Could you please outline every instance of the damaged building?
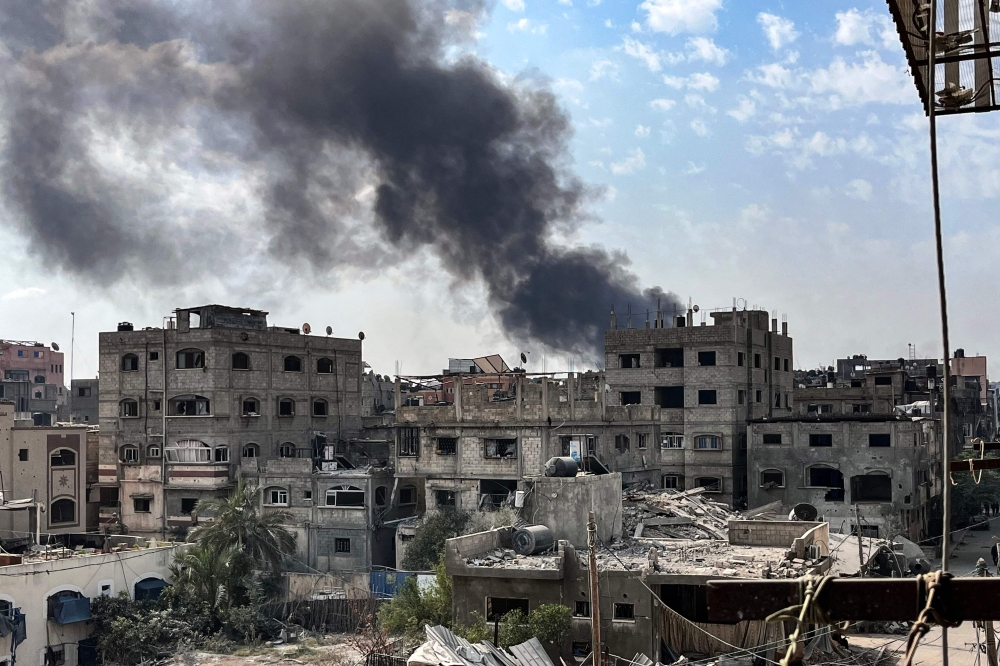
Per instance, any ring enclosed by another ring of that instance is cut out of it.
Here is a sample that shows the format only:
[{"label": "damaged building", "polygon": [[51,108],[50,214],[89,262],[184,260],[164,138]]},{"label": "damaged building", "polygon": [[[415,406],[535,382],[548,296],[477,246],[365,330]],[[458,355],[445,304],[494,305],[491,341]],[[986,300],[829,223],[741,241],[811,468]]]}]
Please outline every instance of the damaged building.
[{"label": "damaged building", "polygon": [[656,453],[659,481],[663,487],[680,489],[704,487],[730,506],[744,506],[747,498],[747,423],[757,417],[791,414],[793,406],[792,339],[788,336],[787,323],[780,324],[764,310],[739,310],[735,309],[710,312],[711,326],[703,311],[701,325],[695,326],[695,308],[675,318],[668,328],[659,312],[651,328],[648,320],[645,328],[618,328],[615,320],[605,337],[606,399],[609,408],[620,407],[647,412],[656,426]]},{"label": "damaged building", "polygon": [[36,426],[48,426],[60,421],[69,421],[69,396],[64,383],[64,354],[60,352],[57,344],[47,345],[33,341],[0,340],[0,398],[12,401],[19,421],[30,420]]}]

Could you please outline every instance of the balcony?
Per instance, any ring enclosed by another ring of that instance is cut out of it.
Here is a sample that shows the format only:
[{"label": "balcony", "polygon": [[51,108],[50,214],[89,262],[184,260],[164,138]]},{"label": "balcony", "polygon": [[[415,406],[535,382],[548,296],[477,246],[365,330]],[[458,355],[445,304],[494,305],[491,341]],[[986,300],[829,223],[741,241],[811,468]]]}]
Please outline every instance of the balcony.
[{"label": "balcony", "polygon": [[228,463],[200,464],[183,464],[173,463],[167,466],[167,475],[166,488],[218,489],[232,487],[235,466]]}]

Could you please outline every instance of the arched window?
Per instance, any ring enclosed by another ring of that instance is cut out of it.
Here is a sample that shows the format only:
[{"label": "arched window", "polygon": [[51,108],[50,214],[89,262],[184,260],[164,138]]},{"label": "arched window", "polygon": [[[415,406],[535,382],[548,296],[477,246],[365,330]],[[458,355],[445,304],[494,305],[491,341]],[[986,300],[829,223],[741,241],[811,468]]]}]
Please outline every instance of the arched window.
[{"label": "arched window", "polygon": [[164,580],[154,577],[148,577],[138,581],[134,585],[134,597],[136,601],[150,600],[154,600],[158,598],[163,589],[169,586]]},{"label": "arched window", "polygon": [[364,507],[364,491],[354,486],[343,485],[328,489],[326,495],[326,506],[349,507]]},{"label": "arched window", "polygon": [[76,504],[73,500],[67,499],[61,499],[52,503],[50,510],[49,524],[55,524],[72,523],[76,522]]},{"label": "arched window", "polygon": [[279,456],[283,458],[292,458],[296,457],[296,448],[294,444],[290,442],[284,442],[279,448]]},{"label": "arched window", "polygon": [[704,487],[706,493],[722,492],[722,480],[717,477],[697,477],[694,479],[696,487]]},{"label": "arched window", "polygon": [[811,466],[807,469],[808,479],[808,486],[814,487],[837,488],[844,489],[844,483],[843,474],[838,470],[828,465],[819,464]]},{"label": "arched window", "polygon": [[52,467],[73,466],[76,464],[76,455],[74,451],[67,449],[59,449],[51,454],[50,461]]},{"label": "arched window", "polygon": [[264,490],[263,495],[263,502],[265,505],[280,506],[288,506],[288,493],[285,488],[277,487],[269,487]]},{"label": "arched window", "polygon": [[242,412],[243,416],[259,416],[261,411],[259,402],[256,398],[250,397],[248,398],[244,398],[242,402]]},{"label": "arched window", "polygon": [[242,458],[254,458],[258,457],[259,449],[258,445],[254,443],[249,443],[244,446],[242,452]]},{"label": "arched window", "polygon": [[167,461],[178,463],[206,463],[212,461],[212,449],[206,444],[198,440],[180,440],[166,447],[165,452]]},{"label": "arched window", "polygon": [[205,356],[203,351],[195,348],[189,348],[177,352],[176,357],[176,365],[177,369],[205,368]]},{"label": "arched window", "polygon": [[91,619],[89,599],[85,598],[80,592],[71,590],[62,590],[51,594],[46,599],[46,617],[60,624],[67,624],[84,621]]},{"label": "arched window", "polygon": [[121,363],[121,368],[123,372],[138,371],[138,356],[130,353],[123,355]]},{"label": "arched window", "polygon": [[313,401],[313,416],[328,416],[328,404],[326,400],[318,399]]},{"label": "arched window", "polygon": [[386,504],[387,494],[387,487],[381,486],[376,488],[375,493],[375,504],[379,506],[383,506]]},{"label": "arched window", "polygon": [[334,365],[332,360],[328,358],[321,358],[317,360],[317,373],[322,374],[329,374],[333,373],[334,369]]},{"label": "arched window", "polygon": [[34,383],[37,384],[45,384],[45,377],[41,375],[37,375],[34,379]]},{"label": "arched window", "polygon": [[35,391],[34,394],[34,398],[37,399],[42,399],[43,397],[43,392],[41,391]]},{"label": "arched window", "polygon": [[169,415],[176,416],[205,416],[210,415],[210,403],[209,399],[203,396],[193,395],[180,395],[170,400],[170,408]]},{"label": "arched window", "polygon": [[157,444],[152,444],[147,447],[147,459],[159,459],[161,456],[161,447]]},{"label": "arched window", "polygon": [[766,469],[761,472],[760,477],[760,487],[766,490],[777,488],[784,488],[784,474],[781,470],[773,469]]},{"label": "arched window", "polygon": [[297,356],[286,356],[284,359],[284,371],[289,372],[301,372],[302,368],[302,360]]},{"label": "arched window", "polygon": [[214,453],[214,461],[218,463],[223,463],[229,461],[229,454],[230,452],[228,446],[221,446],[215,448]]},{"label": "arched window", "polygon": [[133,399],[125,399],[120,402],[120,417],[125,418],[139,417],[139,408],[138,401]]},{"label": "arched window", "polygon": [[237,352],[232,355],[232,369],[237,370],[250,370],[250,358],[248,354],[241,352]]},{"label": "arched window", "polygon": [[290,417],[295,415],[295,403],[293,399],[289,398],[279,399],[278,417]]},{"label": "arched window", "polygon": [[120,461],[124,463],[138,463],[138,448],[134,446],[122,446],[119,452]]}]

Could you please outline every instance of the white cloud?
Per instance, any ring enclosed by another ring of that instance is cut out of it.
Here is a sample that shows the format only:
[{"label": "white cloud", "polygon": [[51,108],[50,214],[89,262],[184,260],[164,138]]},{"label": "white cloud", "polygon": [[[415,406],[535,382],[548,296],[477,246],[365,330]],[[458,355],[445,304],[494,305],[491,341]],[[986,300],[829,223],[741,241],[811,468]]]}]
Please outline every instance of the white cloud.
[{"label": "white cloud", "polygon": [[0,299],[4,301],[24,299],[43,295],[47,292],[43,289],[38,287],[28,287],[5,293]]},{"label": "white cloud", "polygon": [[605,77],[613,78],[617,75],[618,67],[614,62],[607,60],[601,60],[593,62],[590,69],[590,80],[595,81]]},{"label": "white cloud", "polygon": [[538,24],[526,18],[522,18],[516,22],[508,23],[507,27],[510,32],[514,32],[518,31],[533,34],[543,35],[547,32],[548,24]]},{"label": "white cloud", "polygon": [[847,196],[856,199],[863,201],[869,201],[873,192],[872,184],[863,179],[856,179],[851,181],[847,184],[846,191]]},{"label": "white cloud", "polygon": [[796,40],[798,36],[798,32],[794,29],[794,23],[790,20],[777,15],[764,12],[760,12],[757,17],[758,24],[760,24],[772,50],[776,51]]},{"label": "white cloud", "polygon": [[707,135],[709,131],[706,125],[702,119],[693,119],[690,124],[691,129],[699,136],[703,137]]},{"label": "white cloud", "polygon": [[591,166],[602,169],[606,169],[603,161],[599,160],[592,160],[587,163]]},{"label": "white cloud", "polygon": [[609,28],[613,28],[613,23],[612,19],[608,18],[604,22],[605,27]]},{"label": "white cloud", "polygon": [[558,0],[558,3],[562,5],[568,6],[572,6],[572,0]]},{"label": "white cloud", "polygon": [[612,173],[622,175],[628,175],[640,170],[644,169],[646,165],[644,153],[640,148],[635,148],[629,156],[619,162],[612,162],[609,166]]},{"label": "white cloud", "polygon": [[686,168],[682,171],[686,175],[697,175],[703,173],[706,169],[705,165],[697,165],[693,162],[689,161]]},{"label": "white cloud", "polygon": [[672,87],[678,89],[686,88],[694,90],[701,90],[709,92],[715,91],[719,87],[720,79],[709,73],[695,73],[688,77],[680,77],[667,75],[663,77],[664,84]]},{"label": "white cloud", "polygon": [[754,101],[746,97],[741,97],[737,107],[728,111],[727,114],[737,120],[738,122],[743,123],[751,117],[755,115],[756,111],[756,105]]},{"label": "white cloud", "polygon": [[652,100],[649,104],[654,110],[663,111],[667,111],[674,107],[676,103],[674,100],[661,98]]},{"label": "white cloud", "polygon": [[690,60],[703,60],[720,66],[724,65],[730,54],[728,50],[715,44],[712,39],[704,37],[695,37],[688,40],[687,45]]},{"label": "white cloud", "polygon": [[787,86],[791,83],[792,77],[791,71],[778,63],[765,64],[757,67],[759,74],[751,74],[749,78],[752,82],[759,83],[774,88],[783,88]]},{"label": "white cloud", "polygon": [[872,33],[876,33],[884,48],[891,49],[898,49],[898,39],[895,30],[889,17],[868,9],[862,12],[855,8],[842,12],[836,12],[837,29],[834,35],[834,41],[839,45],[852,46],[860,44],[872,45],[875,41]]},{"label": "white cloud", "polygon": [[635,21],[631,21],[631,29],[633,33],[641,33],[643,29],[642,30],[642,26],[639,22]]},{"label": "white cloud", "polygon": [[604,128],[609,126],[613,124],[613,120],[607,117],[598,119],[591,117],[589,120],[589,124],[595,127]]},{"label": "white cloud", "polygon": [[618,193],[618,189],[613,186],[608,186],[605,191],[605,195],[604,197],[607,202],[613,202],[617,197]]},{"label": "white cloud", "polygon": [[717,112],[714,108],[709,106],[701,95],[697,94],[687,94],[684,98],[685,103],[690,107],[695,108],[700,108],[705,109],[712,113]]},{"label": "white cloud", "polygon": [[584,86],[579,80],[570,78],[559,78],[554,82],[554,87],[581,93],[584,89]]},{"label": "white cloud", "polygon": [[864,60],[859,63],[848,64],[843,58],[838,57],[833,60],[828,68],[815,70],[809,76],[813,93],[833,93],[829,101],[832,107],[837,108],[843,104],[856,105],[873,102],[882,103],[907,104],[915,101],[916,94],[912,87],[912,81],[904,68],[886,63],[881,58],[877,52],[869,51],[862,54]]},{"label": "white cloud", "polygon": [[664,75],[663,80],[664,84],[670,86],[674,88],[679,89],[683,88],[687,83],[687,81],[685,77],[674,76],[670,75]]},{"label": "white cloud", "polygon": [[661,70],[661,54],[651,47],[627,36],[624,40],[622,48],[627,55],[643,61],[650,71],[655,72]]},{"label": "white cloud", "polygon": [[525,11],[526,7],[524,0],[502,0],[503,4],[511,11],[516,12],[521,12]]},{"label": "white cloud", "polygon": [[714,31],[717,26],[717,19],[715,13],[721,8],[722,0],[644,0],[639,7],[646,12],[646,25],[655,32],[663,32],[673,35],[684,32],[692,32],[696,33]]},{"label": "white cloud", "polygon": [[651,131],[649,126],[645,126],[638,124],[635,130],[635,136],[642,138],[646,138],[650,136]]}]

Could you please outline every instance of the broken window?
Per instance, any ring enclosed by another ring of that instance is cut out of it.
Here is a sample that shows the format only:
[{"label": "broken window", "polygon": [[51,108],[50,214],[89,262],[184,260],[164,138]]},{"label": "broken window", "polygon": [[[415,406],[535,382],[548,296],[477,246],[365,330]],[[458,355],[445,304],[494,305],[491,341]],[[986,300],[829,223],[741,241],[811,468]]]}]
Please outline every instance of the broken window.
[{"label": "broken window", "polygon": [[293,399],[289,398],[279,399],[279,404],[278,417],[290,417],[295,415],[295,403]]},{"label": "broken window", "polygon": [[198,501],[197,498],[181,498],[181,515],[190,515],[193,513]]},{"label": "broken window", "polygon": [[674,449],[682,449],[684,444],[684,435],[672,433],[661,433],[661,448]]},{"label": "broken window", "polygon": [[630,621],[634,621],[635,617],[634,604],[628,603],[614,603],[614,613],[613,620]]},{"label": "broken window", "polygon": [[851,487],[852,503],[863,502],[892,502],[892,496],[891,479],[888,474],[875,472],[862,475],[851,477]]},{"label": "broken window", "polygon": [[52,467],[73,466],[76,464],[76,455],[74,451],[67,449],[59,449],[51,454],[50,461]]},{"label": "broken window", "polygon": [[716,351],[698,351],[698,364],[701,366],[716,366]]},{"label": "broken window", "polygon": [[809,446],[814,447],[832,447],[832,434],[826,433],[813,433],[809,435]]},{"label": "broken window", "polygon": [[123,418],[139,417],[139,406],[137,400],[129,399],[120,401],[120,416]]},{"label": "broken window", "polygon": [[419,430],[416,428],[400,428],[399,433],[399,444],[398,455],[403,456],[419,456]]},{"label": "broken window", "polygon": [[508,438],[498,439],[484,439],[484,458],[517,458],[517,440]]},{"label": "broken window", "polygon": [[176,365],[177,369],[205,368],[205,360],[204,351],[197,349],[185,349],[177,352],[176,357]]},{"label": "broken window", "polygon": [[774,395],[774,407],[776,408],[780,408],[781,406],[781,396],[779,392],[775,392]]},{"label": "broken window", "polygon": [[125,354],[122,358],[122,362],[121,367],[122,371],[138,371],[138,359],[137,355],[129,353],[131,354]]},{"label": "broken window", "polygon": [[695,438],[695,449],[721,449],[721,437],[714,435],[700,435]]},{"label": "broken window", "polygon": [[698,405],[713,405],[717,404],[717,390],[698,390]]},{"label": "broken window", "polygon": [[278,487],[272,487],[265,490],[263,494],[265,505],[288,505],[288,494],[286,489]]},{"label": "broken window", "polygon": [[684,407],[684,386],[663,386],[654,388],[654,399],[656,404],[665,409],[676,409]]},{"label": "broken window", "polygon": [[165,451],[167,461],[177,463],[204,463],[211,462],[212,458],[212,450],[208,445],[199,440],[188,439],[186,440],[180,440],[166,447]]},{"label": "broken window", "polygon": [[91,387],[87,386],[88,387],[78,387],[78,397],[91,397]]},{"label": "broken window", "polygon": [[206,416],[210,415],[210,402],[208,398],[202,396],[192,395],[185,395],[183,396],[178,396],[170,400],[170,415],[175,416]]},{"label": "broken window", "polygon": [[630,445],[630,441],[628,436],[624,434],[619,434],[615,436],[615,446],[616,450],[621,451],[625,451],[629,450]]},{"label": "broken window", "polygon": [[816,404],[814,403],[807,406],[807,413],[820,414],[833,414],[833,404]]},{"label": "broken window", "polygon": [[575,607],[573,615],[576,617],[590,617],[590,602],[585,600],[577,600],[575,603]]},{"label": "broken window", "polygon": [[722,492],[722,480],[717,477],[697,477],[695,480],[695,487],[702,487],[706,489],[706,492]]},{"label": "broken window", "polygon": [[784,488],[784,474],[782,471],[774,469],[769,469],[761,472],[760,483],[760,487],[766,490],[774,488]]},{"label": "broken window", "polygon": [[874,386],[892,386],[892,376],[879,376],[874,378]]},{"label": "broken window", "polygon": [[133,446],[125,446],[120,449],[120,460],[124,463],[134,463],[138,462],[138,448]]},{"label": "broken window", "polygon": [[640,354],[619,354],[619,368],[640,368]]},{"label": "broken window", "polygon": [[457,438],[451,437],[438,437],[436,441],[436,453],[440,455],[455,455],[457,450]]},{"label": "broken window", "polygon": [[253,443],[245,444],[242,451],[242,458],[254,458],[258,457],[259,449],[257,445]]},{"label": "broken window", "polygon": [[322,374],[332,374],[334,370],[334,365],[332,360],[328,358],[321,358],[317,360],[317,373]]},{"label": "broken window", "polygon": [[416,487],[411,485],[403,486],[400,490],[399,505],[416,505],[417,497]]},{"label": "broken window", "polygon": [[241,352],[237,352],[232,355],[232,369],[237,370],[250,370],[250,358],[248,354]]},{"label": "broken window", "polygon": [[708,622],[708,615],[706,593],[706,585],[676,584],[661,584],[660,589],[660,597],[665,606],[673,610],[685,618],[694,622]]},{"label": "broken window", "polygon": [[873,433],[868,436],[869,442],[869,447],[891,447],[891,438],[890,434],[884,433]]},{"label": "broken window", "polygon": [[622,391],[620,394],[621,405],[624,406],[636,404],[641,404],[641,391]]},{"label": "broken window", "polygon": [[301,372],[302,364],[301,359],[296,356],[286,356],[284,359],[284,372]]},{"label": "broken window", "polygon": [[455,491],[438,489],[434,491],[436,506],[440,508],[454,508],[457,504],[457,495]]},{"label": "broken window", "polygon": [[825,501],[843,501],[844,497],[844,481],[842,473],[838,470],[829,466],[823,465],[819,465],[808,468],[808,486],[813,487],[825,488],[829,489],[825,497]]},{"label": "broken window", "polygon": [[587,641],[572,641],[572,653],[574,660],[578,663],[586,660],[592,651],[591,642]]},{"label": "broken window", "polygon": [[293,443],[289,442],[284,442],[279,448],[279,456],[283,458],[292,458],[296,457],[296,447]]},{"label": "broken window", "polygon": [[316,416],[320,417],[328,415],[328,404],[326,400],[321,399],[313,400],[313,416]]},{"label": "broken window", "polygon": [[327,490],[326,495],[326,506],[351,507],[364,507],[365,492],[356,486],[342,485]]},{"label": "broken window", "polygon": [[670,474],[662,476],[662,488],[667,489],[675,489],[679,490],[683,488],[682,477],[679,475]]},{"label": "broken window", "polygon": [[662,348],[655,351],[655,366],[668,368],[675,367],[684,367],[684,356],[682,348]]},{"label": "broken window", "polygon": [[387,496],[387,487],[383,486],[380,486],[375,489],[375,504],[378,506],[383,506],[386,504]]},{"label": "broken window", "polygon": [[259,402],[254,398],[247,398],[242,401],[242,412],[244,416],[258,416],[260,413]]},{"label": "broken window", "polygon": [[782,444],[782,435],[779,433],[763,433],[762,438],[763,444]]},{"label": "broken window", "polygon": [[335,553],[348,554],[351,552],[351,542],[350,538],[335,538]]},{"label": "broken window", "polygon": [[871,404],[852,404],[852,413],[871,413]]},{"label": "broken window", "polygon": [[214,461],[218,463],[224,463],[229,461],[229,448],[224,446],[215,448],[214,453]]},{"label": "broken window", "polygon": [[514,611],[520,611],[523,615],[527,616],[529,612],[529,603],[528,599],[507,598],[493,597],[487,597],[486,602],[486,617],[487,621],[496,621],[501,619],[506,615]]},{"label": "broken window", "polygon": [[648,445],[648,433],[637,433],[637,441],[638,449],[646,449]]}]

